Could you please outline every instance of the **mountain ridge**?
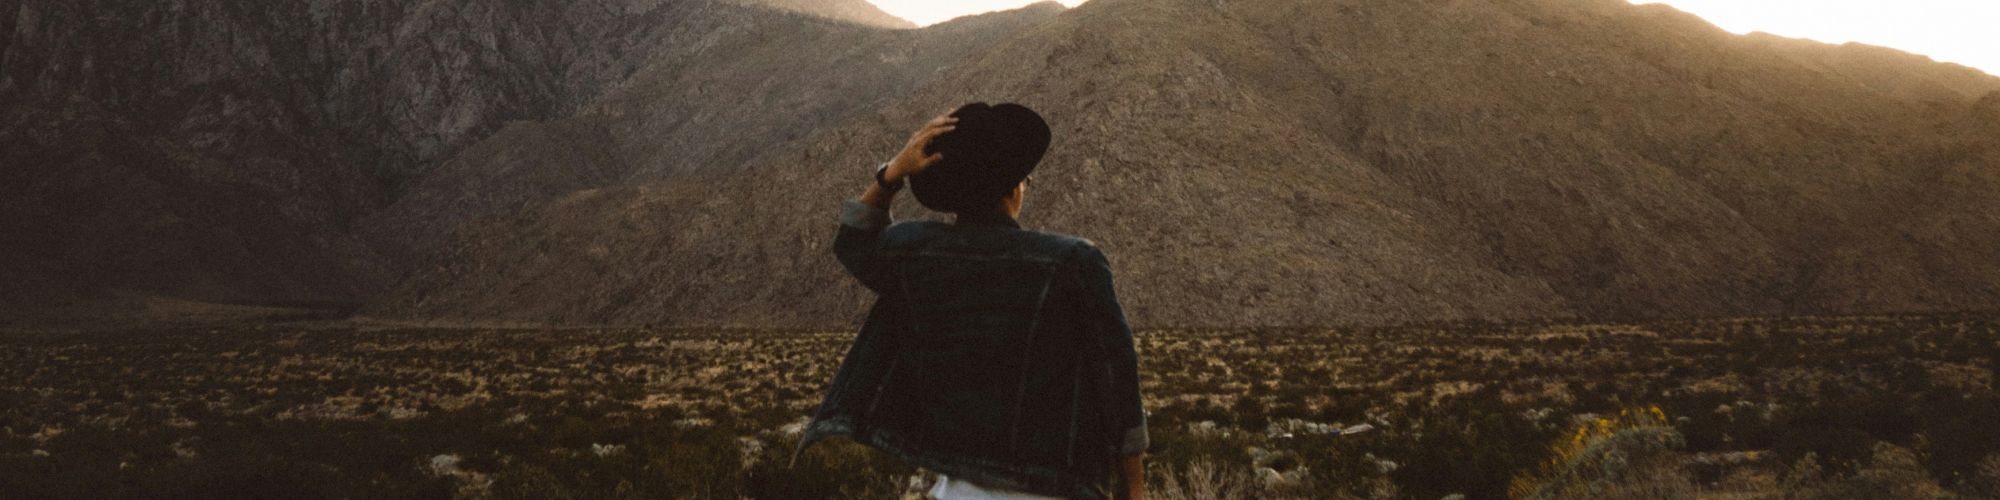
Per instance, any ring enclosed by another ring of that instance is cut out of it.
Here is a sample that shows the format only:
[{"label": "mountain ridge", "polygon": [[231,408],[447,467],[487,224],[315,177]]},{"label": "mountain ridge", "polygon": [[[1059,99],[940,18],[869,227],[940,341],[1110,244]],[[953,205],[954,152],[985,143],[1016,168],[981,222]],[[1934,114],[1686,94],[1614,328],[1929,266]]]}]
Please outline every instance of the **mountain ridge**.
[{"label": "mountain ridge", "polygon": [[[1028,199],[1027,226],[1088,236],[1110,252],[1128,312],[1139,326],[1276,326],[1547,318],[1637,318],[1993,309],[2000,294],[2000,78],[1886,49],[1730,34],[1682,11],[1615,0],[1335,0],[1095,0],[1069,10],[1052,1],[914,30],[882,19],[857,0],[806,13],[778,2],[598,0],[565,4],[327,0],[290,4],[223,2],[176,10],[137,4],[0,0],[0,164],[0,236],[22,243],[0,266],[2,317],[39,303],[113,290],[219,302],[366,301],[363,316],[396,320],[812,328],[852,324],[871,297],[843,277],[825,249],[835,208],[923,119],[971,100],[1024,102],[1050,117],[1057,139]],[[899,218],[937,218],[904,200]]]},{"label": "mountain ridge", "polygon": [[[814,327],[856,319],[867,295],[843,279],[824,252],[834,205],[854,188],[863,164],[892,153],[909,124],[968,100],[1019,100],[1046,113],[1058,136],[1028,203],[1025,224],[1090,236],[1111,253],[1132,320],[1148,326],[1370,324],[1447,319],[1598,318],[1779,314],[1993,307],[1999,271],[1976,258],[2000,248],[1988,227],[1995,147],[1977,134],[1955,135],[1931,111],[1965,108],[1973,101],[1871,89],[1850,75],[1828,73],[1675,10],[1600,1],[1335,2],[1325,8],[1277,0],[1233,2],[1098,0],[1073,9],[961,63],[905,101],[827,133],[813,145],[730,176],[588,191],[513,218],[435,273],[420,273],[364,311],[381,317],[502,317],[549,322]],[[528,302],[480,293],[516,289]],[[900,216],[926,216],[905,201]]]},{"label": "mountain ridge", "polygon": [[746,5],[759,5],[828,18],[852,22],[872,27],[895,29],[913,29],[918,27],[914,23],[883,11],[872,3],[862,0],[736,0]]}]

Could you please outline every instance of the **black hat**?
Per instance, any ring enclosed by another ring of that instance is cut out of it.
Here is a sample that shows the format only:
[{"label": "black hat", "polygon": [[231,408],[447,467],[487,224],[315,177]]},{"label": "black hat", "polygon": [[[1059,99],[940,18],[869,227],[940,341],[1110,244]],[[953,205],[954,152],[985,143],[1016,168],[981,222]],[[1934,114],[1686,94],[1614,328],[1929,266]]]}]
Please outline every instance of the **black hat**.
[{"label": "black hat", "polygon": [[951,213],[974,212],[993,209],[998,201],[1011,193],[1039,163],[1051,142],[1051,130],[1040,115],[1026,107],[1011,103],[995,105],[972,103],[961,107],[950,115],[959,119],[954,130],[934,138],[925,149],[924,154],[943,153],[942,160],[910,178],[911,190],[920,203],[933,210]]}]

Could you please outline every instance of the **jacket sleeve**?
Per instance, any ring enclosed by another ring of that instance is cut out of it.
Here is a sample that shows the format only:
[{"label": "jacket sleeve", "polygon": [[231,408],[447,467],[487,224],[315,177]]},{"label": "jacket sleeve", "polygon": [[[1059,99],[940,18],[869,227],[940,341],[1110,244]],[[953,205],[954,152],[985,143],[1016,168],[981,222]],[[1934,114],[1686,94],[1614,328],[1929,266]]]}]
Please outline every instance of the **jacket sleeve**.
[{"label": "jacket sleeve", "polygon": [[881,295],[887,289],[887,263],[879,257],[882,234],[893,220],[887,210],[872,207],[857,200],[849,199],[843,205],[840,218],[841,224],[834,243],[834,251],[838,260],[848,272],[865,286]]},{"label": "jacket sleeve", "polygon": [[1098,362],[1091,373],[1103,406],[1101,412],[1121,455],[1135,455],[1145,452],[1150,445],[1141,395],[1134,337],[1115,294],[1110,266],[1104,254],[1094,246],[1085,245],[1079,263],[1084,302],[1081,321],[1089,330],[1088,336],[1093,339]]}]

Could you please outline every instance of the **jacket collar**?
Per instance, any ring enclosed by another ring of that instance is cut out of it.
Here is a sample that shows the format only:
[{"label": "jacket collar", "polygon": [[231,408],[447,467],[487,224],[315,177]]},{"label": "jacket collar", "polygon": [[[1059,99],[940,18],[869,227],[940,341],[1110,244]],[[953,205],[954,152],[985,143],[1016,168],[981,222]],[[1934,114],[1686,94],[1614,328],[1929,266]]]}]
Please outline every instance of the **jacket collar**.
[{"label": "jacket collar", "polygon": [[1004,226],[1019,229],[1020,225],[1014,218],[996,211],[997,212],[969,212],[959,214],[954,225],[963,226]]}]

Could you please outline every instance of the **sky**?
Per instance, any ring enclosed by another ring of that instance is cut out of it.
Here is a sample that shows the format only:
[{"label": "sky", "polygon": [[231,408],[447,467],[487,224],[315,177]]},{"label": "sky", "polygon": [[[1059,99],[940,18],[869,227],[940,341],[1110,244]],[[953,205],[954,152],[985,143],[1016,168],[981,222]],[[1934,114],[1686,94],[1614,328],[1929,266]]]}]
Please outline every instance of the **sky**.
[{"label": "sky", "polygon": [[[1989,74],[2000,75],[2000,0],[1635,0],[1635,3],[1665,3],[1700,16],[1725,29],[1739,33],[1762,31],[1788,37],[1807,38],[1835,44],[1853,41],[1895,48],[1981,69]],[[966,15],[1021,7],[1035,0],[870,0],[884,10],[923,26]],[[1085,0],[1060,0],[1063,4],[1074,7]]]},{"label": "sky", "polygon": [[[1016,8],[1034,3],[1040,0],[869,0],[885,11],[922,26],[926,26],[966,15]],[[1062,4],[1072,7],[1081,4],[1085,0],[1059,0]]]},{"label": "sky", "polygon": [[1925,55],[1937,60],[1972,66],[1994,75],[2000,75],[2000,0],[1642,0],[1635,3],[1664,3],[1700,16],[1729,31],[1740,33],[1760,31],[1788,37],[1805,38],[1831,43],[1861,42]]}]

